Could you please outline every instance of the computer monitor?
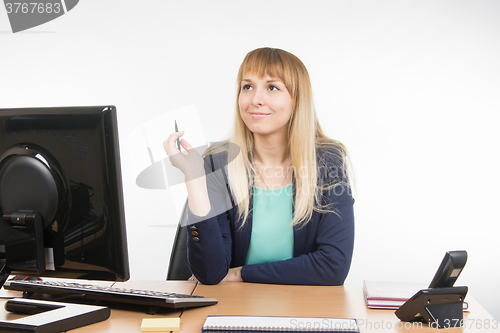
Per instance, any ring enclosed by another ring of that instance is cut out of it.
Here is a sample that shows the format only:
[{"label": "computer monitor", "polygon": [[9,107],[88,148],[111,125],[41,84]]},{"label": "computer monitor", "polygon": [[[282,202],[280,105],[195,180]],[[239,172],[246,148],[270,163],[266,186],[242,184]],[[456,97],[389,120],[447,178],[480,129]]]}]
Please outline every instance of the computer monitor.
[{"label": "computer monitor", "polygon": [[64,107],[0,109],[0,216],[0,288],[9,274],[48,277],[99,280],[124,281],[129,280],[129,272],[116,113],[115,106],[93,106],[89,107]]}]

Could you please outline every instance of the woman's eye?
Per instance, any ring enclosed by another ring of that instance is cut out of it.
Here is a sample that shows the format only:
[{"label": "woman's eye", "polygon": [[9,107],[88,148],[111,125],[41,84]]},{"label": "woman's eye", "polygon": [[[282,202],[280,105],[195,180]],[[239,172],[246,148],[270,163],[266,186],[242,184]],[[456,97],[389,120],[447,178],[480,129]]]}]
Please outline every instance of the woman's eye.
[{"label": "woman's eye", "polygon": [[250,90],[252,88],[251,85],[247,84],[243,86],[242,89],[243,90]]},{"label": "woman's eye", "polygon": [[273,85],[270,85],[269,88],[269,90],[274,91],[279,91],[279,88]]}]

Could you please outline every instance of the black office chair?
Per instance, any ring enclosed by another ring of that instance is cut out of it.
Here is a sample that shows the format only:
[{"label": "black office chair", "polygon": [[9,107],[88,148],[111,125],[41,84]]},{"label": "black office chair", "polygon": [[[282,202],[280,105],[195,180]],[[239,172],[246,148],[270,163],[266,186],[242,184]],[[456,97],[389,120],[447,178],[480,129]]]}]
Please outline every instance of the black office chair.
[{"label": "black office chair", "polygon": [[190,278],[192,274],[189,268],[187,257],[187,228],[186,224],[187,216],[187,200],[186,202],[178,224],[173,246],[172,249],[169,266],[167,276],[167,280],[186,280]]}]

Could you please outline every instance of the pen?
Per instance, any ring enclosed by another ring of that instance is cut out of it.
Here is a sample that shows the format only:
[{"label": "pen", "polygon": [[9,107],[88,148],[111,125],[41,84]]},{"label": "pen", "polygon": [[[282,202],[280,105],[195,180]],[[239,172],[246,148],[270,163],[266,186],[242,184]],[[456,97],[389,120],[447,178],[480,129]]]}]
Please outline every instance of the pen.
[{"label": "pen", "polygon": [[[180,140],[179,137],[176,141],[177,143],[177,147],[179,150],[180,152],[181,148],[180,144]],[[178,132],[178,128],[176,120],[174,120],[175,124],[175,130],[176,134]]]}]

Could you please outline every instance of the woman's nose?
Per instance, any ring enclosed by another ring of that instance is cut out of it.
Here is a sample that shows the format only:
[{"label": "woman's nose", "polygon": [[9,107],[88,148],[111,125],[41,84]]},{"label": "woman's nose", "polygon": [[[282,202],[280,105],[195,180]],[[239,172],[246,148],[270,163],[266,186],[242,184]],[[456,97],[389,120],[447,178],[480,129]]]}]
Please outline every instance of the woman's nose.
[{"label": "woman's nose", "polygon": [[263,94],[261,90],[259,89],[255,89],[252,98],[252,104],[255,106],[261,106],[265,104],[265,102]]}]

